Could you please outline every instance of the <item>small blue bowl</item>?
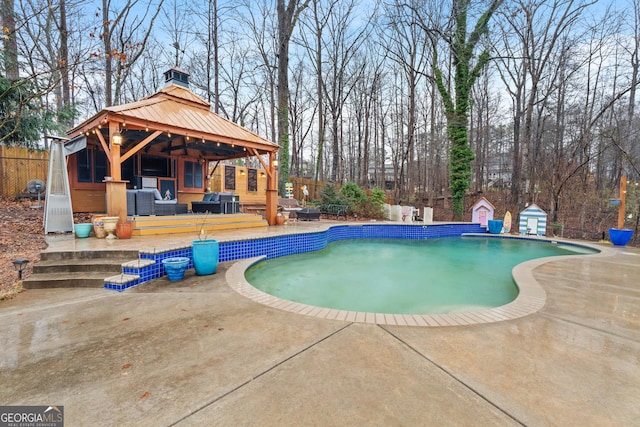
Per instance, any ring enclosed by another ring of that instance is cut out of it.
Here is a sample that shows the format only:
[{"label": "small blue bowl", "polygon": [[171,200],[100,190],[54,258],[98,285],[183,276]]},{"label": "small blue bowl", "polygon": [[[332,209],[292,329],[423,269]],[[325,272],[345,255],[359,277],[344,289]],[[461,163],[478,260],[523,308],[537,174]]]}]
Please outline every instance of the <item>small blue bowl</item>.
[{"label": "small blue bowl", "polygon": [[74,226],[75,234],[77,238],[85,238],[89,237],[93,225],[90,223],[81,223],[79,224],[75,224]]}]

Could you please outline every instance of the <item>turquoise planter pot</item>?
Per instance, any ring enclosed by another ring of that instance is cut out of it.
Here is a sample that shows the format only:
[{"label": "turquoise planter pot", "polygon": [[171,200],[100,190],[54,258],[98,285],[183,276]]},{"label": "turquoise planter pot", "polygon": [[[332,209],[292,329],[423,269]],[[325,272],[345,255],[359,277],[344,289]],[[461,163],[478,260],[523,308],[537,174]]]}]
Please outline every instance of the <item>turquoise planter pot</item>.
[{"label": "turquoise planter pot", "polygon": [[206,240],[196,240],[192,241],[192,250],[194,267],[197,275],[208,275],[213,274],[216,272],[219,256],[219,244],[217,240],[211,239]]},{"label": "turquoise planter pot", "polygon": [[93,224],[89,223],[80,223],[78,224],[74,224],[74,228],[75,234],[77,238],[88,238],[93,227]]},{"label": "turquoise planter pot", "polygon": [[489,233],[494,234],[499,234],[502,232],[503,226],[503,221],[501,220],[489,220],[488,223],[488,229]]},{"label": "turquoise planter pot", "polygon": [[623,229],[609,228],[609,234],[611,242],[616,246],[625,246],[631,239],[633,235],[633,230],[629,229]]}]

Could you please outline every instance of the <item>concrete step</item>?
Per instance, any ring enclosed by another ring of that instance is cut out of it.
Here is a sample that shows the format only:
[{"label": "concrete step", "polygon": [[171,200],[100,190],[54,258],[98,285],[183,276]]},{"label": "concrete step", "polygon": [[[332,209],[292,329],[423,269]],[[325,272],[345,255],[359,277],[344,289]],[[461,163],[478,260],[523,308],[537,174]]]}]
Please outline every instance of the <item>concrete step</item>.
[{"label": "concrete step", "polygon": [[72,251],[50,252],[41,252],[40,257],[41,261],[52,261],[59,260],[57,261],[72,260],[88,260],[105,259],[116,260],[114,263],[122,259],[131,260],[139,258],[139,252],[136,250],[93,250],[91,251]]},{"label": "concrete step", "polygon": [[41,260],[33,265],[33,275],[23,280],[23,288],[28,289],[53,288],[84,287],[103,287],[105,278],[123,273],[121,264],[139,259],[139,252],[135,250],[100,250],[96,251],[74,251],[52,252],[41,252],[40,256]]},{"label": "concrete step", "polygon": [[101,258],[91,259],[87,258],[83,259],[64,259],[58,260],[54,259],[50,259],[38,262],[33,265],[33,274],[39,274],[73,272],[102,272],[114,274],[121,272],[121,264],[127,262],[138,259],[138,256],[126,258]]},{"label": "concrete step", "polygon": [[66,272],[62,273],[56,273],[34,274],[23,280],[23,288],[28,289],[65,288],[78,287],[103,288],[104,284],[104,278],[114,275],[112,273],[88,272],[79,272],[73,273]]}]

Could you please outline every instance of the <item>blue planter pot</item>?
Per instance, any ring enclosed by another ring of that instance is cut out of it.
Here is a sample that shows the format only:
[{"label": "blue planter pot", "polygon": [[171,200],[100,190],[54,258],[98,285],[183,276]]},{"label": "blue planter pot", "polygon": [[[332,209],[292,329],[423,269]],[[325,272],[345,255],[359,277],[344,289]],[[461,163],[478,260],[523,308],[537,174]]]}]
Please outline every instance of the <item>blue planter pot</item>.
[{"label": "blue planter pot", "polygon": [[77,238],[85,238],[89,237],[89,235],[93,227],[93,224],[89,223],[80,223],[78,224],[74,224],[74,228],[75,234]]},{"label": "blue planter pot", "polygon": [[219,256],[219,244],[217,240],[211,239],[206,240],[196,240],[192,241],[192,245],[193,261],[195,269],[197,275],[209,275],[216,272]]},{"label": "blue planter pot", "polygon": [[609,228],[609,233],[610,239],[613,244],[617,246],[625,246],[631,239],[633,235],[633,230],[629,229],[623,229]]},{"label": "blue planter pot", "polygon": [[503,221],[501,220],[488,220],[488,229],[489,233],[494,234],[499,234],[502,232],[503,226]]},{"label": "blue planter pot", "polygon": [[185,271],[189,263],[190,259],[186,257],[173,257],[162,260],[163,265],[167,274],[169,281],[175,281],[182,280],[184,276]]}]

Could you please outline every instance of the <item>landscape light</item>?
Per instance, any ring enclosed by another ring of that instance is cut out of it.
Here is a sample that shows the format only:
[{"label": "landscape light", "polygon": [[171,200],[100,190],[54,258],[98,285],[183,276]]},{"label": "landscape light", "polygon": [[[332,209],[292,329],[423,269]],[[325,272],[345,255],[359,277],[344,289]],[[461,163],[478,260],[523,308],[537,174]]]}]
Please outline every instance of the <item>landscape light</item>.
[{"label": "landscape light", "polygon": [[13,264],[16,271],[18,271],[18,276],[19,280],[22,280],[22,273],[27,266],[29,262],[29,260],[23,259],[18,259],[20,260],[16,260],[12,261]]}]

